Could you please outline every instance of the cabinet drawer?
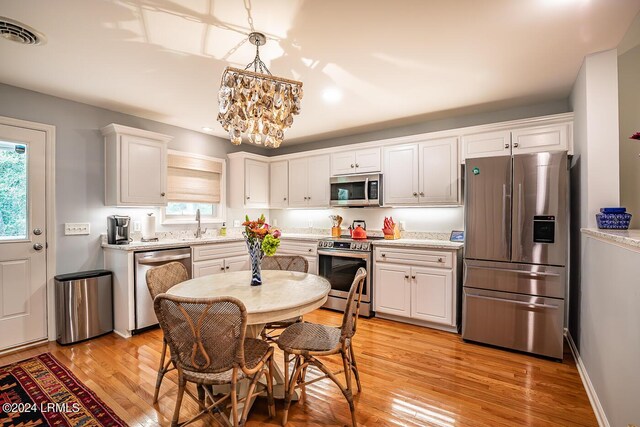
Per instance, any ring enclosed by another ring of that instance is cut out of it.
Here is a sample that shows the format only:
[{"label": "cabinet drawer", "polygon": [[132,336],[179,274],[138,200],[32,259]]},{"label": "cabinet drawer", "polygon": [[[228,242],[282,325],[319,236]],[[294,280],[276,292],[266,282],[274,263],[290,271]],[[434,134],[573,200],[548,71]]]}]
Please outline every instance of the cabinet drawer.
[{"label": "cabinet drawer", "polygon": [[193,260],[194,262],[219,258],[224,258],[239,255],[243,255],[247,253],[247,248],[245,243],[241,241],[242,242],[232,242],[218,243],[206,245],[194,246],[193,249]]},{"label": "cabinet drawer", "polygon": [[424,250],[378,247],[374,249],[376,262],[390,262],[398,264],[406,264],[420,266],[448,268],[453,268],[453,253],[446,251]]},{"label": "cabinet drawer", "polygon": [[223,259],[216,260],[212,260],[197,262],[192,263],[193,277],[194,278],[210,275],[215,274],[219,274],[224,273],[225,269]]},{"label": "cabinet drawer", "polygon": [[285,255],[317,256],[317,241],[309,242],[282,239],[278,250],[276,254]]}]

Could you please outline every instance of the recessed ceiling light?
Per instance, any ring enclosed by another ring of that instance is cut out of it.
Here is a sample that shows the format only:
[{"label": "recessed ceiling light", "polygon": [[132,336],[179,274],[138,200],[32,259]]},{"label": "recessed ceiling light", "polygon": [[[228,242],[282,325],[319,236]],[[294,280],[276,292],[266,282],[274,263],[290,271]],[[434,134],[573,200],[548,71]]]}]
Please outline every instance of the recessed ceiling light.
[{"label": "recessed ceiling light", "polygon": [[206,132],[213,132],[213,129],[209,127],[202,127],[202,130]]},{"label": "recessed ceiling light", "polygon": [[322,98],[323,98],[325,102],[332,104],[337,103],[341,100],[343,95],[341,90],[335,87],[331,87],[325,89],[322,94]]}]

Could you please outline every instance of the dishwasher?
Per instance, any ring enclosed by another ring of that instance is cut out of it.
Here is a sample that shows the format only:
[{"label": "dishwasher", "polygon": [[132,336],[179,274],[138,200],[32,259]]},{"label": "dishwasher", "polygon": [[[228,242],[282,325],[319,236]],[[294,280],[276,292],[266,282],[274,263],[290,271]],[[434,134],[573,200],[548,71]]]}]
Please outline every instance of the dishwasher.
[{"label": "dishwasher", "polygon": [[135,321],[135,328],[131,333],[136,334],[151,328],[157,327],[158,321],[154,311],[153,302],[146,283],[146,272],[151,269],[172,262],[180,262],[187,268],[188,278],[192,278],[191,252],[191,248],[188,247],[184,248],[177,248],[139,252],[135,252],[134,259],[135,272],[134,285]]}]

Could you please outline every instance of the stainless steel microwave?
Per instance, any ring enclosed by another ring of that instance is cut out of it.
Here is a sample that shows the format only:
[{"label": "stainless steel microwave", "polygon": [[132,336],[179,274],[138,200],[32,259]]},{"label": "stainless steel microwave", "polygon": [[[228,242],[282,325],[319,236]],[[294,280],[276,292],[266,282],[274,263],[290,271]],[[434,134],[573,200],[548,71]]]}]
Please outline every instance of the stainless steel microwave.
[{"label": "stainless steel microwave", "polygon": [[363,174],[361,175],[353,175],[333,177],[330,180],[331,195],[330,206],[356,207],[373,206],[382,206],[383,202],[382,191],[382,174]]}]

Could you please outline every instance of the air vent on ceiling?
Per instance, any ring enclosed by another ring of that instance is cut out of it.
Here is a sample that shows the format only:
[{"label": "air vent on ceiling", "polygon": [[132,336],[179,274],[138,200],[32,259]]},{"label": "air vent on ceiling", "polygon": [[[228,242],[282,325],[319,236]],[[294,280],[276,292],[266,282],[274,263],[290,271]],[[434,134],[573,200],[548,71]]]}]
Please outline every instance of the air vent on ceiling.
[{"label": "air vent on ceiling", "polygon": [[6,39],[20,43],[30,45],[36,45],[43,44],[45,40],[44,36],[32,28],[19,22],[4,17],[0,17],[0,36]]}]

